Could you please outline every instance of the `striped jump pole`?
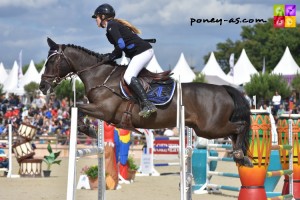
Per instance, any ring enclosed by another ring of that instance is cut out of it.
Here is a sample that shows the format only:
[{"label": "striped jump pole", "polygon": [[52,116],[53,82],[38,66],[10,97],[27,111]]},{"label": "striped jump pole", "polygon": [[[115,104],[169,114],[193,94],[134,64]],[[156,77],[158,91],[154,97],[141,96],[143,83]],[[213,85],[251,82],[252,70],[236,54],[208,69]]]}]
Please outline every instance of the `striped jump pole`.
[{"label": "striped jump pole", "polygon": [[279,117],[278,122],[277,128],[278,136],[278,144],[285,146],[289,144],[293,149],[288,149],[284,148],[280,149],[280,153],[281,163],[282,169],[286,170],[287,169],[292,169],[294,174],[290,175],[285,175],[284,185],[282,191],[282,195],[293,194],[295,199],[300,199],[300,155],[299,151],[300,145],[299,146],[300,140],[300,114],[292,114],[290,115],[284,114]]},{"label": "striped jump pole", "polygon": [[76,195],[75,196],[76,186],[75,187],[76,179],[76,157],[81,157],[93,155],[98,155],[98,200],[105,200],[105,174],[104,163],[105,159],[103,158],[104,150],[104,139],[103,141],[104,134],[104,130],[103,123],[102,121],[98,123],[98,146],[97,148],[89,149],[82,149],[77,151],[76,144],[77,146],[77,120],[78,108],[74,107],[73,107],[71,111],[71,131],[70,135],[69,154],[68,178],[67,191],[67,200],[74,200]]},{"label": "striped jump pole", "polygon": [[[233,162],[233,158],[225,157],[211,156],[211,152],[210,154],[211,149],[217,148],[222,148],[227,150],[232,149],[232,145],[230,144],[216,144],[210,143],[214,141],[215,140],[209,140],[207,144],[207,164],[206,162],[207,167],[206,176],[206,189],[209,193],[213,193],[220,190],[220,189],[232,191],[239,191],[240,189],[241,188],[232,186],[224,185],[219,185],[211,183],[211,176],[218,176],[234,178],[239,178],[239,174],[235,173],[223,172],[211,171],[210,167],[210,163],[214,161]],[[215,151],[219,151],[219,149],[218,150]],[[210,190],[210,191],[208,190],[209,188]],[[201,193],[201,191],[198,192]]]}]

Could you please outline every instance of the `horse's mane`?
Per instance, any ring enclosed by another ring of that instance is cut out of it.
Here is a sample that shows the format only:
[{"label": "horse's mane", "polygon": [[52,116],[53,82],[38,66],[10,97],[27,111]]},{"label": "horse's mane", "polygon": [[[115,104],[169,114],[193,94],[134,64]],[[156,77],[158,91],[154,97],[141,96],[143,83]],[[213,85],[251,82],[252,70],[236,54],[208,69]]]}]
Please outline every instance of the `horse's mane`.
[{"label": "horse's mane", "polygon": [[70,47],[81,50],[85,52],[90,55],[92,55],[98,58],[103,58],[103,56],[104,54],[97,53],[93,51],[83,47],[76,45],[72,44],[68,44],[65,46]]},{"label": "horse's mane", "polygon": [[[80,50],[81,50],[88,54],[97,57],[95,58],[100,58],[102,60],[104,56],[104,54],[101,54],[88,49],[87,48],[72,44],[68,44],[65,46],[70,47]],[[110,62],[115,65],[121,66],[125,66],[124,65],[120,65],[118,64],[114,61]]]}]

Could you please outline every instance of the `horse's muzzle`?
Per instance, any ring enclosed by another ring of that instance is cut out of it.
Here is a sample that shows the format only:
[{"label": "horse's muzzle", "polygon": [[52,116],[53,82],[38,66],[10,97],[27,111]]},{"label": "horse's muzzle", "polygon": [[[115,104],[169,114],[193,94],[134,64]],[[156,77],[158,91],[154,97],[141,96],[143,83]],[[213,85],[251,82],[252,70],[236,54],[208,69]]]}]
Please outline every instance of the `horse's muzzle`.
[{"label": "horse's muzzle", "polygon": [[49,93],[52,93],[53,91],[52,85],[48,82],[44,80],[41,80],[39,87],[39,88],[45,96],[47,94]]}]

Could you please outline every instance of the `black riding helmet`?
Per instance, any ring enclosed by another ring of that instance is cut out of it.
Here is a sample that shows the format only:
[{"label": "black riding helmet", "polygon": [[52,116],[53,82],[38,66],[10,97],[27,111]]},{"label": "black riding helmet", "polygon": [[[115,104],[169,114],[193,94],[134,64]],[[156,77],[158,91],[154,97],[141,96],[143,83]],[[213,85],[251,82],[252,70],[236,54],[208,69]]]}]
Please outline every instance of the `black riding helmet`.
[{"label": "black riding helmet", "polygon": [[96,18],[98,14],[99,15],[105,15],[104,19],[101,20],[103,20],[111,17],[115,17],[115,12],[114,8],[110,5],[105,3],[106,4],[103,4],[97,7],[95,11],[94,12],[94,16],[93,14],[92,18]]}]

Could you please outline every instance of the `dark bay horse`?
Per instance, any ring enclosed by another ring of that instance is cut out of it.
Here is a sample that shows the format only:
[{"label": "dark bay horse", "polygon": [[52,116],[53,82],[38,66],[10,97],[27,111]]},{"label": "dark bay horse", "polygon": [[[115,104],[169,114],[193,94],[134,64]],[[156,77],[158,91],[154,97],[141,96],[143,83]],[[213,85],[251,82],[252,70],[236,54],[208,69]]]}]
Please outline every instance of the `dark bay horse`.
[{"label": "dark bay horse", "polygon": [[[107,63],[102,62],[103,55],[94,52],[79,46],[73,45],[57,44],[48,37],[48,44],[50,48],[47,60],[45,66],[45,71],[42,77],[39,88],[45,95],[51,90],[62,80],[72,75],[77,74],[83,82],[89,103],[85,104],[77,104],[78,109],[85,114],[119,126],[123,129],[121,121],[128,109],[128,100],[123,97],[120,90],[120,81],[122,74],[125,70],[127,66],[119,66],[115,62]],[[233,155],[236,162],[242,165],[251,167],[252,164],[248,150],[249,145],[250,109],[248,103],[240,91],[232,87],[192,82],[194,83],[182,83],[182,97],[185,108],[185,122],[186,126],[193,128],[197,136],[212,139],[227,137],[231,137],[233,144]],[[137,128],[146,128],[157,129],[176,126],[177,99],[176,91],[173,98],[167,105],[159,106],[157,112],[153,114],[148,118],[142,118],[138,114],[140,108],[137,102],[132,105],[129,119],[132,125]],[[80,123],[83,116],[79,114],[78,130],[87,134],[90,131]]]}]

